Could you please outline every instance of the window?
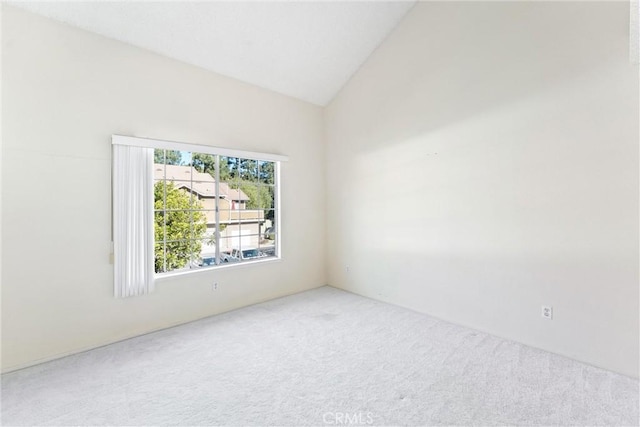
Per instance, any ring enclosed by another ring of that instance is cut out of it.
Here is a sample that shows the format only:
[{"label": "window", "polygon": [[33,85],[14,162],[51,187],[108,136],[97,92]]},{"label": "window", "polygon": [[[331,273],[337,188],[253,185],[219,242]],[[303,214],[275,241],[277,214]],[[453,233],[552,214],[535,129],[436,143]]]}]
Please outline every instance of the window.
[{"label": "window", "polygon": [[279,180],[280,162],[288,159],[284,156],[114,135],[113,217],[115,288],[116,296],[137,295],[153,291],[154,276],[253,262],[280,257],[279,224]]},{"label": "window", "polygon": [[253,261],[277,256],[277,235],[266,231],[274,228],[278,213],[276,207],[276,162],[180,150],[154,149],[154,272],[161,273],[198,269],[224,264]]}]

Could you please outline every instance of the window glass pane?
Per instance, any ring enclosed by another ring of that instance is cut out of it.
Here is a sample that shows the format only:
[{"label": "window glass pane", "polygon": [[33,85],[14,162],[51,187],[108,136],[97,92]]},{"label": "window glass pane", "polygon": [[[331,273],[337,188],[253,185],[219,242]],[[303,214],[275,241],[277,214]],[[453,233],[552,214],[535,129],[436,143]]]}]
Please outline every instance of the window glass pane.
[{"label": "window glass pane", "polygon": [[164,180],[165,176],[165,165],[163,164],[155,163],[154,166],[154,181],[163,180]]},{"label": "window glass pane", "polygon": [[238,174],[238,166],[239,162],[237,158],[232,157],[220,156],[220,178],[221,182],[227,182],[236,181],[239,179]]},{"label": "window glass pane", "polygon": [[209,267],[217,265],[216,262],[215,254],[202,254],[202,256],[199,262],[198,267],[203,268]]},{"label": "window glass pane", "polygon": [[[214,206],[215,196],[215,182],[214,178],[207,174],[201,173],[196,173],[200,176],[193,178],[198,178],[198,180],[194,179],[193,181],[181,182],[179,184],[180,188],[191,193],[199,200],[203,201],[208,199],[212,202],[212,206]],[[175,185],[178,185],[177,181]]]},{"label": "window glass pane", "polygon": [[195,178],[192,173],[193,172],[191,168],[187,166],[161,165],[156,164],[156,167],[160,166],[164,172],[164,179],[168,182],[174,182],[176,187],[181,188],[189,188],[188,184]]},{"label": "window glass pane", "polygon": [[236,223],[232,222],[226,228],[225,233],[227,240],[227,246],[234,249],[239,249],[258,248],[260,237],[260,226],[259,222],[250,222]]},{"label": "window glass pane", "polygon": [[192,153],[191,164],[197,172],[209,174],[211,177],[215,177],[215,156],[210,154],[198,153]]},{"label": "window glass pane", "polygon": [[215,234],[215,228],[216,230],[215,221],[215,206],[214,209],[206,209],[199,211],[204,215],[205,219],[206,229],[203,238],[213,238]]},{"label": "window glass pane", "polygon": [[[165,223],[166,215],[166,211],[162,210],[155,210],[154,213],[154,241],[161,244],[165,239],[165,235],[166,227]],[[156,202],[156,207],[162,205],[162,200]]]},{"label": "window glass pane", "polygon": [[242,185],[241,181],[235,181],[229,184],[230,188],[228,194],[229,199],[231,204],[231,209],[238,210],[242,210],[247,209],[247,204],[250,199],[248,195],[242,190]]},{"label": "window glass pane", "polygon": [[198,268],[204,268],[216,265],[216,261],[215,242],[206,238],[199,241],[199,247],[195,249],[195,244],[194,246],[195,252],[193,253],[192,260],[191,269]]},{"label": "window glass pane", "polygon": [[268,193],[266,187],[263,185],[257,184],[259,185],[254,186],[255,190],[255,196],[252,197],[251,204],[252,209],[263,209],[268,207],[268,201],[266,197]]},{"label": "window glass pane", "polygon": [[[202,210],[189,210],[189,218],[190,232],[189,239],[203,239],[205,236],[209,227],[208,228],[206,213]],[[200,203],[196,198],[195,203]]]},{"label": "window glass pane", "polygon": [[267,256],[276,256],[276,242],[277,238],[276,221],[276,214],[275,210],[264,210],[265,221],[264,224],[264,230],[261,237],[260,246],[260,250]]},{"label": "window glass pane", "polygon": [[261,249],[260,235],[250,235],[244,234],[240,236],[236,234],[232,237],[221,239],[220,243],[221,257],[221,263],[253,261],[262,258],[266,256]]},{"label": "window glass pane", "polygon": [[220,238],[220,264],[226,264],[230,263],[239,262],[240,260],[237,256],[237,249],[233,249],[232,243],[233,243],[231,238]]},{"label": "window glass pane", "polygon": [[[275,223],[275,163],[271,162],[182,151],[155,150],[154,184],[155,208],[155,228],[154,233],[156,254],[155,269],[157,273],[204,268],[216,265],[216,246],[220,252],[220,263],[250,261],[275,255],[276,250]],[[217,157],[219,161],[220,181],[217,186],[215,181]]]},{"label": "window glass pane", "polygon": [[257,227],[256,227],[252,230],[248,230],[245,228],[243,228],[243,232],[241,246],[242,250],[249,250],[258,249],[260,244],[260,234],[247,234],[253,231],[258,232]]},{"label": "window glass pane", "polygon": [[189,239],[190,250],[190,254],[189,261],[186,268],[193,269],[201,267],[202,261],[201,255],[202,251],[202,241],[194,239]]},{"label": "window glass pane", "polygon": [[259,182],[266,184],[273,185],[275,184],[275,163],[271,162],[263,161],[258,161],[258,168]]},{"label": "window glass pane", "polygon": [[155,256],[154,265],[156,273],[161,273],[165,272],[164,257],[165,246],[163,241],[159,242],[156,239],[155,248]]},{"label": "window glass pane", "polygon": [[254,183],[242,182],[240,186],[241,197],[245,200],[244,207],[246,209],[259,209],[261,206],[261,197],[260,190],[259,186]]},{"label": "window glass pane", "polygon": [[267,209],[263,211],[265,223],[264,224],[265,230],[269,228],[273,228],[275,231],[276,217],[276,211],[272,209]]},{"label": "window glass pane", "polygon": [[[220,228],[221,232],[224,231],[225,227],[232,219],[232,218],[234,211],[230,209],[226,208],[225,210],[224,205],[227,203],[223,200],[221,200],[219,214],[220,224],[221,224]],[[226,205],[229,206],[231,205]]]},{"label": "window glass pane", "polygon": [[260,243],[259,249],[263,257],[276,257],[276,238],[275,233],[271,230],[265,231],[265,236],[269,236],[271,238],[263,238]]},{"label": "window glass pane", "polygon": [[165,242],[166,253],[156,251],[155,258],[156,270],[164,268],[164,272],[187,270],[197,263],[197,259],[201,246],[201,242],[197,240],[186,239],[180,240],[169,240]]},{"label": "window glass pane", "polygon": [[204,237],[201,241],[201,252],[209,254],[211,253],[215,254],[216,248],[216,242],[215,233],[213,229],[207,232]]},{"label": "window glass pane", "polygon": [[232,248],[232,241],[230,237],[221,237],[220,240],[220,249],[221,253],[230,251]]},{"label": "window glass pane", "polygon": [[251,247],[243,248],[241,251],[241,259],[243,262],[257,260],[264,257],[258,246],[254,246],[256,247]]},{"label": "window glass pane", "polygon": [[178,165],[182,164],[182,153],[186,153],[181,151],[176,150],[172,150],[154,149],[154,162],[158,164]]},{"label": "window glass pane", "polygon": [[273,186],[263,186],[262,189],[263,193],[264,207],[267,209],[275,209],[276,200],[275,199],[275,187]]},{"label": "window glass pane", "polygon": [[245,182],[258,182],[258,176],[257,161],[250,159],[239,159],[238,168],[240,181]]}]

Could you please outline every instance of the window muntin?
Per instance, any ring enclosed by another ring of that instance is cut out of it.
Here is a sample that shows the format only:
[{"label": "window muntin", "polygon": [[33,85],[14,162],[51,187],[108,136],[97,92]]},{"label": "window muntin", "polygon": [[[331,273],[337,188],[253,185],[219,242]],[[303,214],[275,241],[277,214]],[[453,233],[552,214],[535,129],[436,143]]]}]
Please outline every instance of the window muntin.
[{"label": "window muntin", "polygon": [[249,262],[278,257],[276,228],[277,210],[277,162],[186,151],[154,149],[154,224],[155,250],[154,264],[156,274],[196,270],[229,264]]}]

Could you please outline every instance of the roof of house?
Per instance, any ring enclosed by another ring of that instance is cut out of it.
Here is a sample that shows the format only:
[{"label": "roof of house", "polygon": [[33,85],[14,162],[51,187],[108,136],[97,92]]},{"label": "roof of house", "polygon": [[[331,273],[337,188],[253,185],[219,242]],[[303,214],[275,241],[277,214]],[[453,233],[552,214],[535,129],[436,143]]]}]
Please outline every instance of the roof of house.
[{"label": "roof of house", "polygon": [[[208,173],[200,172],[192,166],[166,165],[156,163],[154,166],[154,180],[160,180],[164,179],[167,181],[172,181],[176,186],[190,190],[203,197],[215,197],[215,179]],[[240,189],[231,189],[227,183],[220,182],[219,186],[221,197],[236,201],[248,201],[249,197]]]}]

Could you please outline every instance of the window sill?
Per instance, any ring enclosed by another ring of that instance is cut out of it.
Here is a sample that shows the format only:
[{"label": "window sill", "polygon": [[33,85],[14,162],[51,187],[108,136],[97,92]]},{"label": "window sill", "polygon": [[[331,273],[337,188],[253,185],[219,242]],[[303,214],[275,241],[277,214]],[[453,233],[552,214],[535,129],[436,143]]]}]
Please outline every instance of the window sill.
[{"label": "window sill", "polygon": [[181,276],[191,275],[199,273],[230,269],[236,269],[255,265],[280,262],[283,259],[279,257],[270,257],[272,258],[252,261],[248,261],[235,263],[225,264],[203,268],[183,271],[163,273],[154,275],[154,281],[160,281]]}]

